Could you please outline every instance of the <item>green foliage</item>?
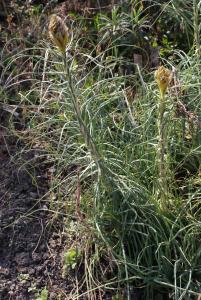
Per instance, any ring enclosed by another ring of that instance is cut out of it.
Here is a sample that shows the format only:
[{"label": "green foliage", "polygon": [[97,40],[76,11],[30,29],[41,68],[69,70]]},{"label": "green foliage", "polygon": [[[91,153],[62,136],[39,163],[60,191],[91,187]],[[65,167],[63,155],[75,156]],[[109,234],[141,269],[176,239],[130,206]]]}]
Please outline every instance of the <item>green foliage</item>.
[{"label": "green foliage", "polygon": [[80,259],[80,255],[81,255],[79,250],[77,249],[70,249],[69,251],[65,252],[63,256],[64,256],[64,268],[66,269],[68,268],[75,269],[76,266]]},{"label": "green foliage", "polygon": [[[77,202],[83,200],[85,216],[93,227],[93,231],[99,242],[96,246],[90,241],[95,253],[85,253],[85,273],[88,290],[98,289],[98,282],[105,280],[107,285],[116,288],[124,284],[129,298],[130,285],[142,288],[142,299],[155,299],[155,292],[170,294],[172,299],[183,299],[200,293],[201,258],[200,244],[201,216],[200,203],[201,187],[200,183],[201,137],[200,121],[201,109],[200,99],[201,87],[200,61],[196,40],[192,30],[198,34],[199,28],[194,21],[197,12],[195,2],[175,1],[155,1],[153,6],[143,8],[139,2],[131,1],[127,8],[132,7],[127,14],[124,6],[114,7],[110,14],[103,13],[96,15],[92,21],[95,25],[96,38],[90,39],[90,31],[86,41],[91,41],[90,46],[84,48],[83,37],[76,30],[64,65],[60,55],[45,44],[45,56],[37,60],[35,53],[30,59],[34,62],[33,83],[31,89],[21,95],[21,102],[27,105],[37,105],[37,110],[30,109],[26,120],[31,138],[28,149],[39,142],[43,142],[50,161],[54,163],[55,176],[50,190],[63,194],[63,203],[75,198]],[[165,161],[168,172],[167,181],[171,190],[166,208],[161,210],[159,197],[158,148],[158,91],[152,71],[148,71],[133,63],[132,56],[135,48],[143,56],[143,45],[162,46],[161,54],[167,58],[171,51],[170,60],[164,60],[168,68],[174,67],[174,81],[166,98],[166,138]],[[73,248],[64,253],[64,271],[76,269],[82,253]],[[181,19],[185,29],[180,36],[176,34],[175,38],[171,39],[171,30],[178,31],[178,27]],[[184,36],[189,39],[183,50],[192,48],[187,54],[182,50],[174,50],[175,47],[183,47]],[[109,267],[107,276],[102,270],[101,265],[106,260]],[[189,17],[189,11],[194,11],[194,17]],[[154,30],[154,24],[161,28]],[[165,32],[170,24],[170,32]],[[101,253],[106,254],[102,260]],[[175,22],[171,22],[173,16]]]},{"label": "green foliage", "polygon": [[28,279],[29,281],[29,276],[30,278],[29,274],[25,274],[23,273],[22,275],[22,273],[18,275],[18,279],[21,283],[25,283]]},{"label": "green foliage", "polygon": [[45,286],[41,291],[39,296],[37,296],[36,300],[48,300],[48,291]]}]

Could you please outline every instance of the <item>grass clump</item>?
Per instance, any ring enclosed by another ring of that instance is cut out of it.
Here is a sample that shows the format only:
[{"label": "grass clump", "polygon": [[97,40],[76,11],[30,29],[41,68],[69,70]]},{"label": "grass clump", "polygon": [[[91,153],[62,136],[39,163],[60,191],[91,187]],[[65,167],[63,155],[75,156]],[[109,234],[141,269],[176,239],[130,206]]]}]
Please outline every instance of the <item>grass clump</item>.
[{"label": "grass clump", "polygon": [[[41,55],[29,57],[35,64],[31,89],[21,96],[21,101],[28,111],[25,122],[31,138],[27,137],[27,149],[38,143],[45,146],[45,154],[54,166],[55,172],[51,188],[54,193],[61,194],[61,206],[57,210],[64,209],[66,201],[70,200],[71,208],[66,207],[66,215],[73,213],[72,204],[74,195],[79,222],[93,237],[93,242],[88,241],[88,247],[84,254],[86,294],[95,296],[94,291],[100,289],[124,289],[125,299],[132,299],[133,295],[132,287],[141,290],[142,299],[155,299],[160,292],[171,299],[191,299],[200,293],[201,259],[200,237],[201,223],[200,197],[201,189],[200,181],[201,135],[200,116],[201,108],[199,99],[201,82],[200,65],[198,51],[194,48],[187,54],[179,50],[172,52],[175,63],[170,59],[163,62],[171,72],[164,69],[168,76],[167,85],[161,87],[158,79],[160,94],[152,70],[148,72],[130,59],[126,59],[122,53],[122,40],[119,35],[120,29],[117,21],[118,11],[114,10],[112,16],[117,28],[115,32],[119,38],[110,41],[109,46],[97,53],[97,45],[92,41],[89,48],[83,48],[82,39],[75,29],[67,45],[66,51],[61,40],[57,44],[62,53],[47,45],[40,47]],[[106,275],[100,266],[100,272],[96,271],[97,265],[104,264],[106,259],[109,263],[109,269]],[[100,27],[103,31],[113,25],[104,17],[104,26]],[[130,29],[130,23],[126,23],[125,29],[120,34],[127,36]],[[145,24],[144,14],[137,28]],[[122,71],[121,65],[128,65],[127,69]],[[140,18],[143,8],[138,8]],[[167,8],[172,9],[172,1]],[[121,10],[121,18],[126,16]],[[96,21],[102,18],[99,14]],[[130,14],[125,20],[130,20]],[[132,47],[127,44],[127,49]]]}]

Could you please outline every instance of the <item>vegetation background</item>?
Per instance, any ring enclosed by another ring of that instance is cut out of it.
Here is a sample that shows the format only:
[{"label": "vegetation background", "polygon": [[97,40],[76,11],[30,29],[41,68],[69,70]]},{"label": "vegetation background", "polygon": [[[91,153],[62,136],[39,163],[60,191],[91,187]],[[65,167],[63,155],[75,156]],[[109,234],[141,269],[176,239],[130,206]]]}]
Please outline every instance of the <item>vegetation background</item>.
[{"label": "vegetation background", "polygon": [[[201,222],[201,177],[200,160],[201,123],[200,25],[201,1],[196,0],[146,1],[141,0],[115,1],[75,1],[1,1],[1,39],[0,76],[1,142],[4,147],[1,154],[1,162],[6,161],[5,169],[0,173],[2,180],[6,175],[7,185],[3,185],[1,204],[3,208],[3,215],[0,257],[1,299],[111,299],[115,300],[126,299],[176,299],[200,299],[201,289],[201,246],[200,242]],[[69,30],[66,58],[53,44],[48,34],[48,23],[53,12],[63,19]],[[20,185],[24,186],[31,177],[30,186],[36,188],[37,196],[27,204],[31,194],[21,190],[25,200],[15,196],[9,178],[14,169],[26,175]],[[154,74],[161,64],[169,71],[168,88],[162,98],[160,92],[160,80],[164,80],[163,76],[156,81]],[[23,236],[22,220],[30,233]],[[6,210],[15,216],[13,220],[6,217]],[[42,231],[32,223],[40,220]],[[9,201],[5,201],[7,193],[13,194]],[[17,239],[13,237],[12,232],[17,232]],[[33,246],[28,247],[33,238]]]}]

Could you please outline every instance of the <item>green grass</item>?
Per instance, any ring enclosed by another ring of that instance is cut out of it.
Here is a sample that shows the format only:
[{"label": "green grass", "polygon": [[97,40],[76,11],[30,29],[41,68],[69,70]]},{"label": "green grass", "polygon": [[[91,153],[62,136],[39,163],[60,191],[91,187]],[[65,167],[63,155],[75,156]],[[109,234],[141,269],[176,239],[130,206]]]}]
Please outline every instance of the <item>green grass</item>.
[{"label": "green grass", "polygon": [[[35,145],[39,145],[42,157],[47,155],[55,170],[51,191],[62,196],[59,204],[51,203],[51,209],[59,212],[65,210],[67,216],[75,214],[73,196],[77,190],[78,175],[76,169],[80,169],[81,210],[86,216],[85,221],[79,221],[80,231],[76,232],[80,238],[87,227],[89,238],[84,235],[83,244],[79,245],[84,258],[85,274],[84,282],[89,299],[95,299],[96,290],[109,289],[126,290],[126,299],[132,299],[130,287],[141,288],[143,294],[142,299],[156,299],[157,293],[168,294],[171,299],[192,299],[201,292],[201,248],[200,244],[201,220],[200,198],[201,194],[201,172],[200,168],[201,152],[200,143],[201,139],[200,120],[201,106],[200,102],[201,88],[200,59],[198,52],[198,37],[200,25],[197,14],[199,4],[194,1],[194,19],[189,20],[184,8],[176,8],[181,1],[170,1],[164,8],[165,12],[162,16],[168,18],[173,11],[178,19],[183,18],[189,43],[192,39],[189,27],[194,28],[194,44],[188,54],[181,50],[171,50],[171,56],[161,62],[169,68],[175,67],[177,71],[176,80],[169,89],[166,99],[167,103],[165,115],[166,129],[166,167],[168,171],[167,181],[169,188],[168,204],[162,209],[159,189],[158,137],[158,110],[159,92],[154,77],[154,71],[148,71],[134,64],[132,59],[126,57],[121,53],[123,36],[129,33],[131,21],[135,22],[132,17],[121,12],[114,11],[111,20],[104,18],[103,24],[99,25],[103,33],[113,26],[117,26],[114,40],[105,40],[104,49],[96,55],[96,44],[93,40],[88,49],[84,47],[80,32],[76,30],[67,59],[68,70],[67,75],[62,56],[50,45],[46,43],[31,50],[38,55],[32,55],[22,52],[13,57],[7,67],[26,57],[34,66],[29,90],[20,92],[20,105],[26,106],[25,129],[23,139],[27,142],[24,151],[28,151]],[[143,15],[141,22],[136,23],[134,38],[138,37],[139,30],[143,28],[145,20]],[[12,78],[5,87],[5,91],[16,84],[16,77]],[[105,275],[101,265],[107,261],[108,269]],[[126,44],[127,53],[132,52],[132,44]],[[131,72],[123,72],[121,66],[125,65]],[[186,111],[182,112],[178,102],[185,106]],[[64,226],[69,226],[70,216]],[[118,26],[126,25],[121,31]],[[75,294],[75,299],[79,299],[80,295]],[[66,201],[70,201],[70,205],[65,205]],[[140,41],[138,48],[143,47]],[[122,23],[125,17],[127,23]],[[70,171],[74,166],[76,171]],[[129,94],[129,88],[133,93]]]}]

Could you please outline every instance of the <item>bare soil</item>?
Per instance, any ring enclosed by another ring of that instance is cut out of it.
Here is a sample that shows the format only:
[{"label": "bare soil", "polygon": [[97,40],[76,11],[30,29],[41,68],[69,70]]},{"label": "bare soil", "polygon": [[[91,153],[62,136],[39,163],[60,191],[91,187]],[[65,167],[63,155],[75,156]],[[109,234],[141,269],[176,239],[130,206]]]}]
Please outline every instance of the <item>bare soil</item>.
[{"label": "bare soil", "polygon": [[[39,168],[37,158],[37,152],[31,152],[27,155],[23,154],[24,163],[30,162],[26,167],[21,164],[16,163],[16,154],[20,151],[22,146],[16,138],[10,135],[3,125],[0,130],[0,300],[21,300],[36,299],[36,294],[46,287],[48,291],[48,299],[57,299],[58,295],[61,295],[61,299],[69,299],[68,295],[72,288],[73,283],[70,278],[62,278],[62,252],[68,241],[64,233],[61,233],[61,227],[57,221],[49,222],[52,218],[48,209],[48,203],[44,195],[48,195],[48,183],[47,168]],[[5,112],[1,110],[1,126],[5,121]],[[34,162],[37,163],[37,167],[34,166]]]}]

